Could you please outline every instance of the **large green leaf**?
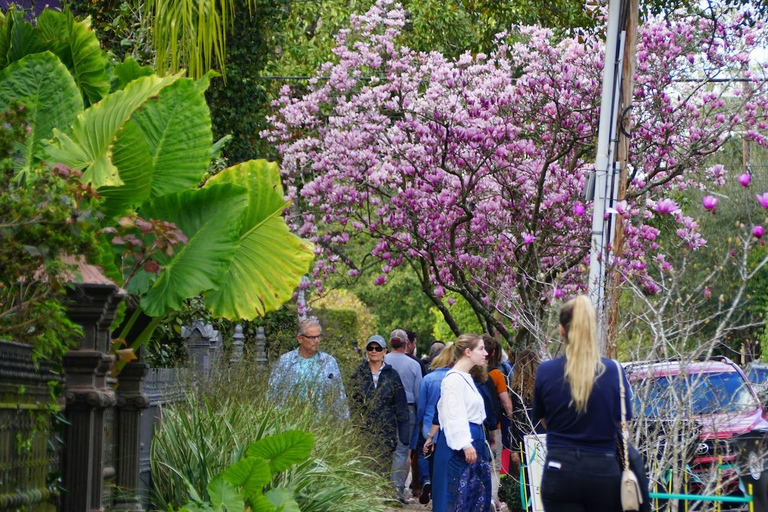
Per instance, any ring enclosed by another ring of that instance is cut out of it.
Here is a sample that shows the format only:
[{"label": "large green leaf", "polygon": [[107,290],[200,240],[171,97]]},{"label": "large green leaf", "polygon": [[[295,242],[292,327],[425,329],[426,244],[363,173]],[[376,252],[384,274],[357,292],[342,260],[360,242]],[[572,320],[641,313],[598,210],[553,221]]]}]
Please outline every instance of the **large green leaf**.
[{"label": "large green leaf", "polygon": [[298,504],[295,500],[293,492],[289,489],[279,487],[271,489],[264,496],[277,508],[277,512],[301,512]]},{"label": "large green leaf", "polygon": [[6,14],[0,34],[0,68],[3,68],[19,60],[28,55],[44,51],[45,47],[38,31],[28,22],[24,20],[23,12],[12,7]]},{"label": "large green leaf", "polygon": [[248,204],[247,191],[240,186],[224,185],[170,194],[151,200],[140,208],[139,215],[146,219],[156,219],[172,222],[188,236],[188,242],[169,259],[157,254],[158,260],[163,268],[162,273],[141,301],[141,305],[147,315],[156,317],[181,308],[183,300],[196,296],[208,290],[217,288],[221,283],[222,277],[229,267],[239,243],[238,234],[240,230],[243,214]]},{"label": "large green leaf", "polygon": [[263,496],[263,488],[271,479],[271,474],[269,466],[265,460],[257,457],[250,457],[241,460],[227,468],[223,473],[224,479],[233,485],[242,489],[242,493],[248,500],[253,501],[259,497]]},{"label": "large green leaf", "polygon": [[131,57],[127,57],[124,61],[114,66],[113,72],[117,79],[117,89],[122,89],[129,83],[141,77],[153,75],[154,71],[151,66],[140,66],[137,61]]},{"label": "large green leaf", "polygon": [[23,173],[27,173],[34,161],[34,157],[39,155],[42,147],[42,141],[51,137],[54,128],[63,129],[69,126],[83,109],[83,102],[73,78],[58,58],[50,52],[44,52],[27,56],[4,69],[0,74],[0,109],[6,109],[11,101],[16,101],[27,107],[30,132],[26,143],[24,161]]},{"label": "large green leaf", "polygon": [[277,165],[263,160],[254,160],[226,169],[208,181],[205,187],[225,183],[231,183],[248,188],[249,200],[248,208],[242,225],[240,246],[219,288],[206,294],[205,301],[214,314],[231,320],[256,318],[271,310],[276,310],[291,297],[314,257],[313,245],[290,232],[281,214],[286,205]]},{"label": "large green leaf", "polygon": [[38,18],[37,25],[44,42],[62,61],[70,70],[75,80],[85,97],[88,104],[96,103],[109,93],[110,82],[105,67],[105,54],[101,49],[95,32],[90,29],[91,21],[89,17],[81,21],[76,21],[69,10],[62,12],[45,9]]},{"label": "large green leaf", "polygon": [[111,185],[117,186],[122,184],[118,171],[111,160],[111,144],[120,128],[142,104],[179,79],[180,75],[172,75],[161,78],[154,76],[143,77],[130,83],[126,88],[109,95],[100,102],[90,107],[77,117],[70,131],[64,132],[54,129],[55,143],[47,147],[47,158],[53,163],[62,163],[72,168],[84,170],[82,180],[86,183],[92,183],[96,187]]},{"label": "large green leaf", "polygon": [[249,445],[246,453],[248,457],[259,457],[268,461],[273,474],[287,469],[306,460],[309,456],[313,447],[314,439],[311,434],[298,430],[291,430],[263,438]]},{"label": "large green leaf", "polygon": [[123,185],[119,187],[105,187],[100,190],[108,214],[117,214],[129,206],[136,206],[151,198],[196,187],[207,170],[211,155],[212,139],[210,113],[203,93],[192,79],[182,79],[163,91],[158,100],[146,103],[143,108],[136,112],[118,135],[114,145],[112,162],[117,167]]},{"label": "large green leaf", "polygon": [[243,496],[238,491],[234,485],[224,479],[222,473],[214,477],[207,486],[207,491],[211,500],[214,510],[223,510],[227,512],[242,512],[245,507]]}]

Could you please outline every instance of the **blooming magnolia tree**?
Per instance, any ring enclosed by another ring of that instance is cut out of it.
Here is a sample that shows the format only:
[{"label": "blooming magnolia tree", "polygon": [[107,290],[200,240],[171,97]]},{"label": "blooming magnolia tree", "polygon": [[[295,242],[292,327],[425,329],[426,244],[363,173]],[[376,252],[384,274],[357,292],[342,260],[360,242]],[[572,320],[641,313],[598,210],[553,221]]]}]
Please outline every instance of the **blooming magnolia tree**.
[{"label": "blooming magnolia tree", "polygon": [[[465,55],[452,61],[437,53],[418,53],[395,43],[405,21],[404,11],[389,0],[380,0],[366,15],[353,18],[351,28],[338,34],[337,62],[324,65],[306,93],[296,96],[284,88],[268,136],[283,156],[281,171],[290,197],[297,202],[290,220],[298,233],[316,241],[315,286],[332,273],[344,271],[354,277],[366,268],[347,248],[351,238],[373,239],[375,246],[370,253],[380,267],[375,283],[383,284],[394,267],[410,265],[418,274],[423,289],[457,333],[445,294],[448,289],[461,294],[472,306],[486,328],[513,339],[502,316],[513,319],[522,344],[526,331],[536,327],[548,300],[586,288],[591,227],[591,206],[580,197],[585,179],[593,168],[601,91],[603,42],[596,37],[556,40],[549,30],[522,26],[514,44],[500,43],[492,54]],[[650,294],[659,288],[645,265],[651,259],[666,261],[658,243],[660,222],[674,222],[680,241],[695,249],[706,243],[694,219],[676,205],[675,196],[690,187],[718,187],[730,176],[722,166],[703,169],[704,163],[737,130],[759,145],[766,145],[766,66],[747,71],[748,51],[761,43],[767,32],[762,25],[748,27],[732,22],[685,18],[673,21],[649,21],[640,28],[627,198],[617,206],[626,230],[624,254],[611,263]],[[755,81],[714,85],[712,80],[737,74]]]}]

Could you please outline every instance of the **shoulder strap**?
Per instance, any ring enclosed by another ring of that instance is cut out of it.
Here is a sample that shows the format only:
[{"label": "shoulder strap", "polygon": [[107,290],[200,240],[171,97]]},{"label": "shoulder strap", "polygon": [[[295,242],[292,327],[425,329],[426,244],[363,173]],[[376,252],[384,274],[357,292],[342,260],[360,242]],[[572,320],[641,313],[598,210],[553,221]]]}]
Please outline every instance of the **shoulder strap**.
[{"label": "shoulder strap", "polygon": [[619,433],[623,446],[623,459],[622,461],[623,469],[629,469],[628,450],[628,442],[627,438],[628,436],[626,422],[626,395],[623,376],[623,370],[619,362],[615,360],[614,361],[617,368],[617,374],[619,382],[620,398],[621,420]]}]

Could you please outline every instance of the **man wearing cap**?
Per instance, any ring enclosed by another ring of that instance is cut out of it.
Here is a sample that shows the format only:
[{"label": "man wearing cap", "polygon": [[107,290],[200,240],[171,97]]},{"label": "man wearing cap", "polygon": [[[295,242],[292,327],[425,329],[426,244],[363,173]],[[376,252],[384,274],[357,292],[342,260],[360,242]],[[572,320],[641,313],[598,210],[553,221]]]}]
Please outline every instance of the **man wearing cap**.
[{"label": "man wearing cap", "polygon": [[367,358],[355,371],[350,380],[350,404],[352,421],[360,426],[362,430],[371,434],[372,449],[377,452],[376,461],[380,466],[379,470],[390,472],[394,453],[398,444],[408,444],[410,435],[409,426],[409,415],[405,391],[399,376],[392,366],[384,362],[386,351],[386,341],[380,335],[373,335],[368,339],[365,347]]},{"label": "man wearing cap", "polygon": [[268,398],[279,407],[290,401],[308,402],[319,411],[334,411],[341,419],[348,419],[349,415],[344,388],[339,367],[335,359],[330,355],[319,350],[322,328],[316,319],[312,318],[301,322],[297,339],[300,345],[297,349],[282,355],[270,376]]},{"label": "man wearing cap", "polygon": [[[409,433],[414,431],[416,412],[416,403],[422,378],[420,365],[405,353],[408,338],[406,332],[401,329],[396,329],[390,335],[390,342],[392,351],[385,356],[385,362],[393,367],[399,375],[405,390],[409,412]],[[392,479],[400,501],[404,504],[408,503],[403,493],[408,471],[409,444],[398,443],[392,465]]]}]

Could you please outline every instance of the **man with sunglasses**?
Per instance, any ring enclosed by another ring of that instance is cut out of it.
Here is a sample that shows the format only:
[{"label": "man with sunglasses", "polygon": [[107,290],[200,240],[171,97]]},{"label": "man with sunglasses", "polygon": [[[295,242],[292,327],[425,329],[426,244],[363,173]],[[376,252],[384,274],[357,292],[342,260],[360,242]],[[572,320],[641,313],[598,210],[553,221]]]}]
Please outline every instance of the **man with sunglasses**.
[{"label": "man with sunglasses", "polygon": [[367,340],[366,347],[367,360],[356,369],[350,381],[350,404],[352,411],[352,420],[359,425],[362,430],[371,434],[372,453],[376,453],[376,459],[381,472],[390,472],[396,447],[401,444],[407,445],[410,440],[410,419],[405,391],[397,371],[390,365],[384,362],[384,357],[387,352],[385,339],[378,335],[373,335]]},{"label": "man with sunglasses", "polygon": [[330,355],[319,350],[322,328],[316,319],[312,318],[301,322],[297,339],[299,343],[298,348],[281,356],[269,379],[269,397],[279,408],[291,401],[311,404],[317,411],[332,411],[342,419],[347,419],[349,415],[344,388],[339,367],[336,360]]}]

